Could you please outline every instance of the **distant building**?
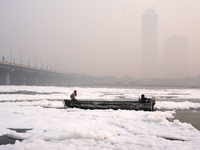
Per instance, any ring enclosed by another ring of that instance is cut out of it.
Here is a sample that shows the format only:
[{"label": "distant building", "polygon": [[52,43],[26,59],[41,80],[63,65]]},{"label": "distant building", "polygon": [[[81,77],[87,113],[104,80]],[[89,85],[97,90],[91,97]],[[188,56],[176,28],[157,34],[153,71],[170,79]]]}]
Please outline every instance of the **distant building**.
[{"label": "distant building", "polygon": [[131,85],[150,85],[151,83],[151,81],[149,80],[142,80],[138,81],[132,81],[128,83]]},{"label": "distant building", "polygon": [[187,36],[184,36],[174,35],[164,40],[164,59],[163,63],[164,65],[164,73],[165,77],[175,78],[180,77],[186,77],[188,73],[188,45],[189,41]]},{"label": "distant building", "polygon": [[145,78],[153,78],[156,76],[157,62],[157,21],[158,15],[156,14],[155,13],[154,9],[146,9],[145,13],[146,14],[142,15],[142,56],[141,69],[142,77]]}]

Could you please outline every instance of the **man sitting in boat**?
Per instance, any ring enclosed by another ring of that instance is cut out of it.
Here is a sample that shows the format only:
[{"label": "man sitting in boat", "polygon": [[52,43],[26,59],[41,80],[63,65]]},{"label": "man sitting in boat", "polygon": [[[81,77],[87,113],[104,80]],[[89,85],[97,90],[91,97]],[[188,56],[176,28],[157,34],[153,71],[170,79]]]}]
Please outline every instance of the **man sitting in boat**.
[{"label": "man sitting in boat", "polygon": [[75,97],[77,97],[77,91],[75,90],[70,96],[70,97],[72,101],[77,101]]},{"label": "man sitting in boat", "polygon": [[150,102],[149,101],[149,99],[144,96],[146,95],[142,94],[141,96],[141,100],[140,98],[139,102],[144,103]]}]

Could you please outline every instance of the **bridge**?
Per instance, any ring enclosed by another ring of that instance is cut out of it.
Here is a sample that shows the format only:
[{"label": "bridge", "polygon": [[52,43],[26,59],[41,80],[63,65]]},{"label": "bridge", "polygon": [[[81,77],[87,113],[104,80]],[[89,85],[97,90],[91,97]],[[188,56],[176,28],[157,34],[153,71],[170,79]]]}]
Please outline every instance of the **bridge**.
[{"label": "bridge", "polygon": [[25,65],[21,64],[13,63],[2,60],[1,62],[0,60],[0,85],[29,85],[48,86],[63,86],[72,85],[76,82],[76,78],[80,75],[77,74],[71,73],[66,73],[66,70],[55,70],[46,68],[46,69],[36,67],[36,66]]}]

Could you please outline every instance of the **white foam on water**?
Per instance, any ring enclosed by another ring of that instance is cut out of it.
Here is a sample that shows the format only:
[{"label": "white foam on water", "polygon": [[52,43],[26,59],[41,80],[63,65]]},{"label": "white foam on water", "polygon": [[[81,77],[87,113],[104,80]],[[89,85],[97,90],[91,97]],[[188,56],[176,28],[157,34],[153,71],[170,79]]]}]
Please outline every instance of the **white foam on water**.
[{"label": "white foam on water", "polygon": [[[74,150],[81,149],[118,149],[122,150],[131,149],[145,149],[149,150],[156,149],[199,149],[200,132],[188,123],[183,123],[178,120],[171,122],[166,118],[173,118],[173,116],[177,111],[173,109],[181,109],[200,108],[199,103],[187,101],[188,98],[200,99],[199,90],[192,89],[170,89],[164,90],[160,89],[125,89],[103,88],[82,88],[78,87],[74,88],[56,87],[0,86],[0,91],[8,92],[15,91],[23,91],[48,92],[53,94],[36,95],[14,94],[3,94],[3,99],[1,96],[0,109],[0,135],[6,135],[11,138],[18,139],[14,144],[0,145],[0,149],[5,150],[32,149],[30,150],[47,149],[57,150],[62,149],[70,149]],[[140,93],[146,93],[147,97],[153,95],[157,95],[154,97],[161,97],[165,95],[176,95],[176,98],[184,101],[176,102],[172,100],[168,101],[157,101],[155,108],[158,110],[151,112],[146,111],[122,110],[85,110],[73,108],[63,109],[56,109],[64,106],[61,99],[70,95],[70,94],[75,88],[78,92],[78,98],[85,99],[117,100],[119,96],[137,99]],[[9,129],[32,129],[23,134]],[[34,96],[37,101],[32,101]],[[164,111],[160,111],[160,109],[167,109]],[[14,101],[19,100],[21,101],[14,102]]]}]

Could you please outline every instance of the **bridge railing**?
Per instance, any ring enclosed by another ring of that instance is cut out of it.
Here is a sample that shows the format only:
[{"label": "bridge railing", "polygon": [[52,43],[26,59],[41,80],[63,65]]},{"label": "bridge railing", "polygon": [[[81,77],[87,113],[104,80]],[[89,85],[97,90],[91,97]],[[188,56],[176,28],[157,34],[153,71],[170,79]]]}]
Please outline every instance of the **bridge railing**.
[{"label": "bridge railing", "polygon": [[45,69],[32,66],[14,63],[9,62],[5,61],[0,61],[0,85],[68,85],[77,82],[76,80],[79,75],[74,73],[68,73],[58,70],[60,71],[49,69]]},{"label": "bridge railing", "polygon": [[15,68],[26,69],[35,70],[35,71],[50,72],[59,74],[63,74],[68,75],[66,74],[70,75],[69,74],[77,75],[79,74],[71,73],[66,72],[66,70],[62,71],[64,70],[53,70],[51,66],[51,69],[47,69],[49,68],[45,69],[40,67],[28,65],[19,64],[17,63],[13,63],[6,61],[0,61],[0,67],[9,68],[9,69],[13,68],[17,69]]}]

